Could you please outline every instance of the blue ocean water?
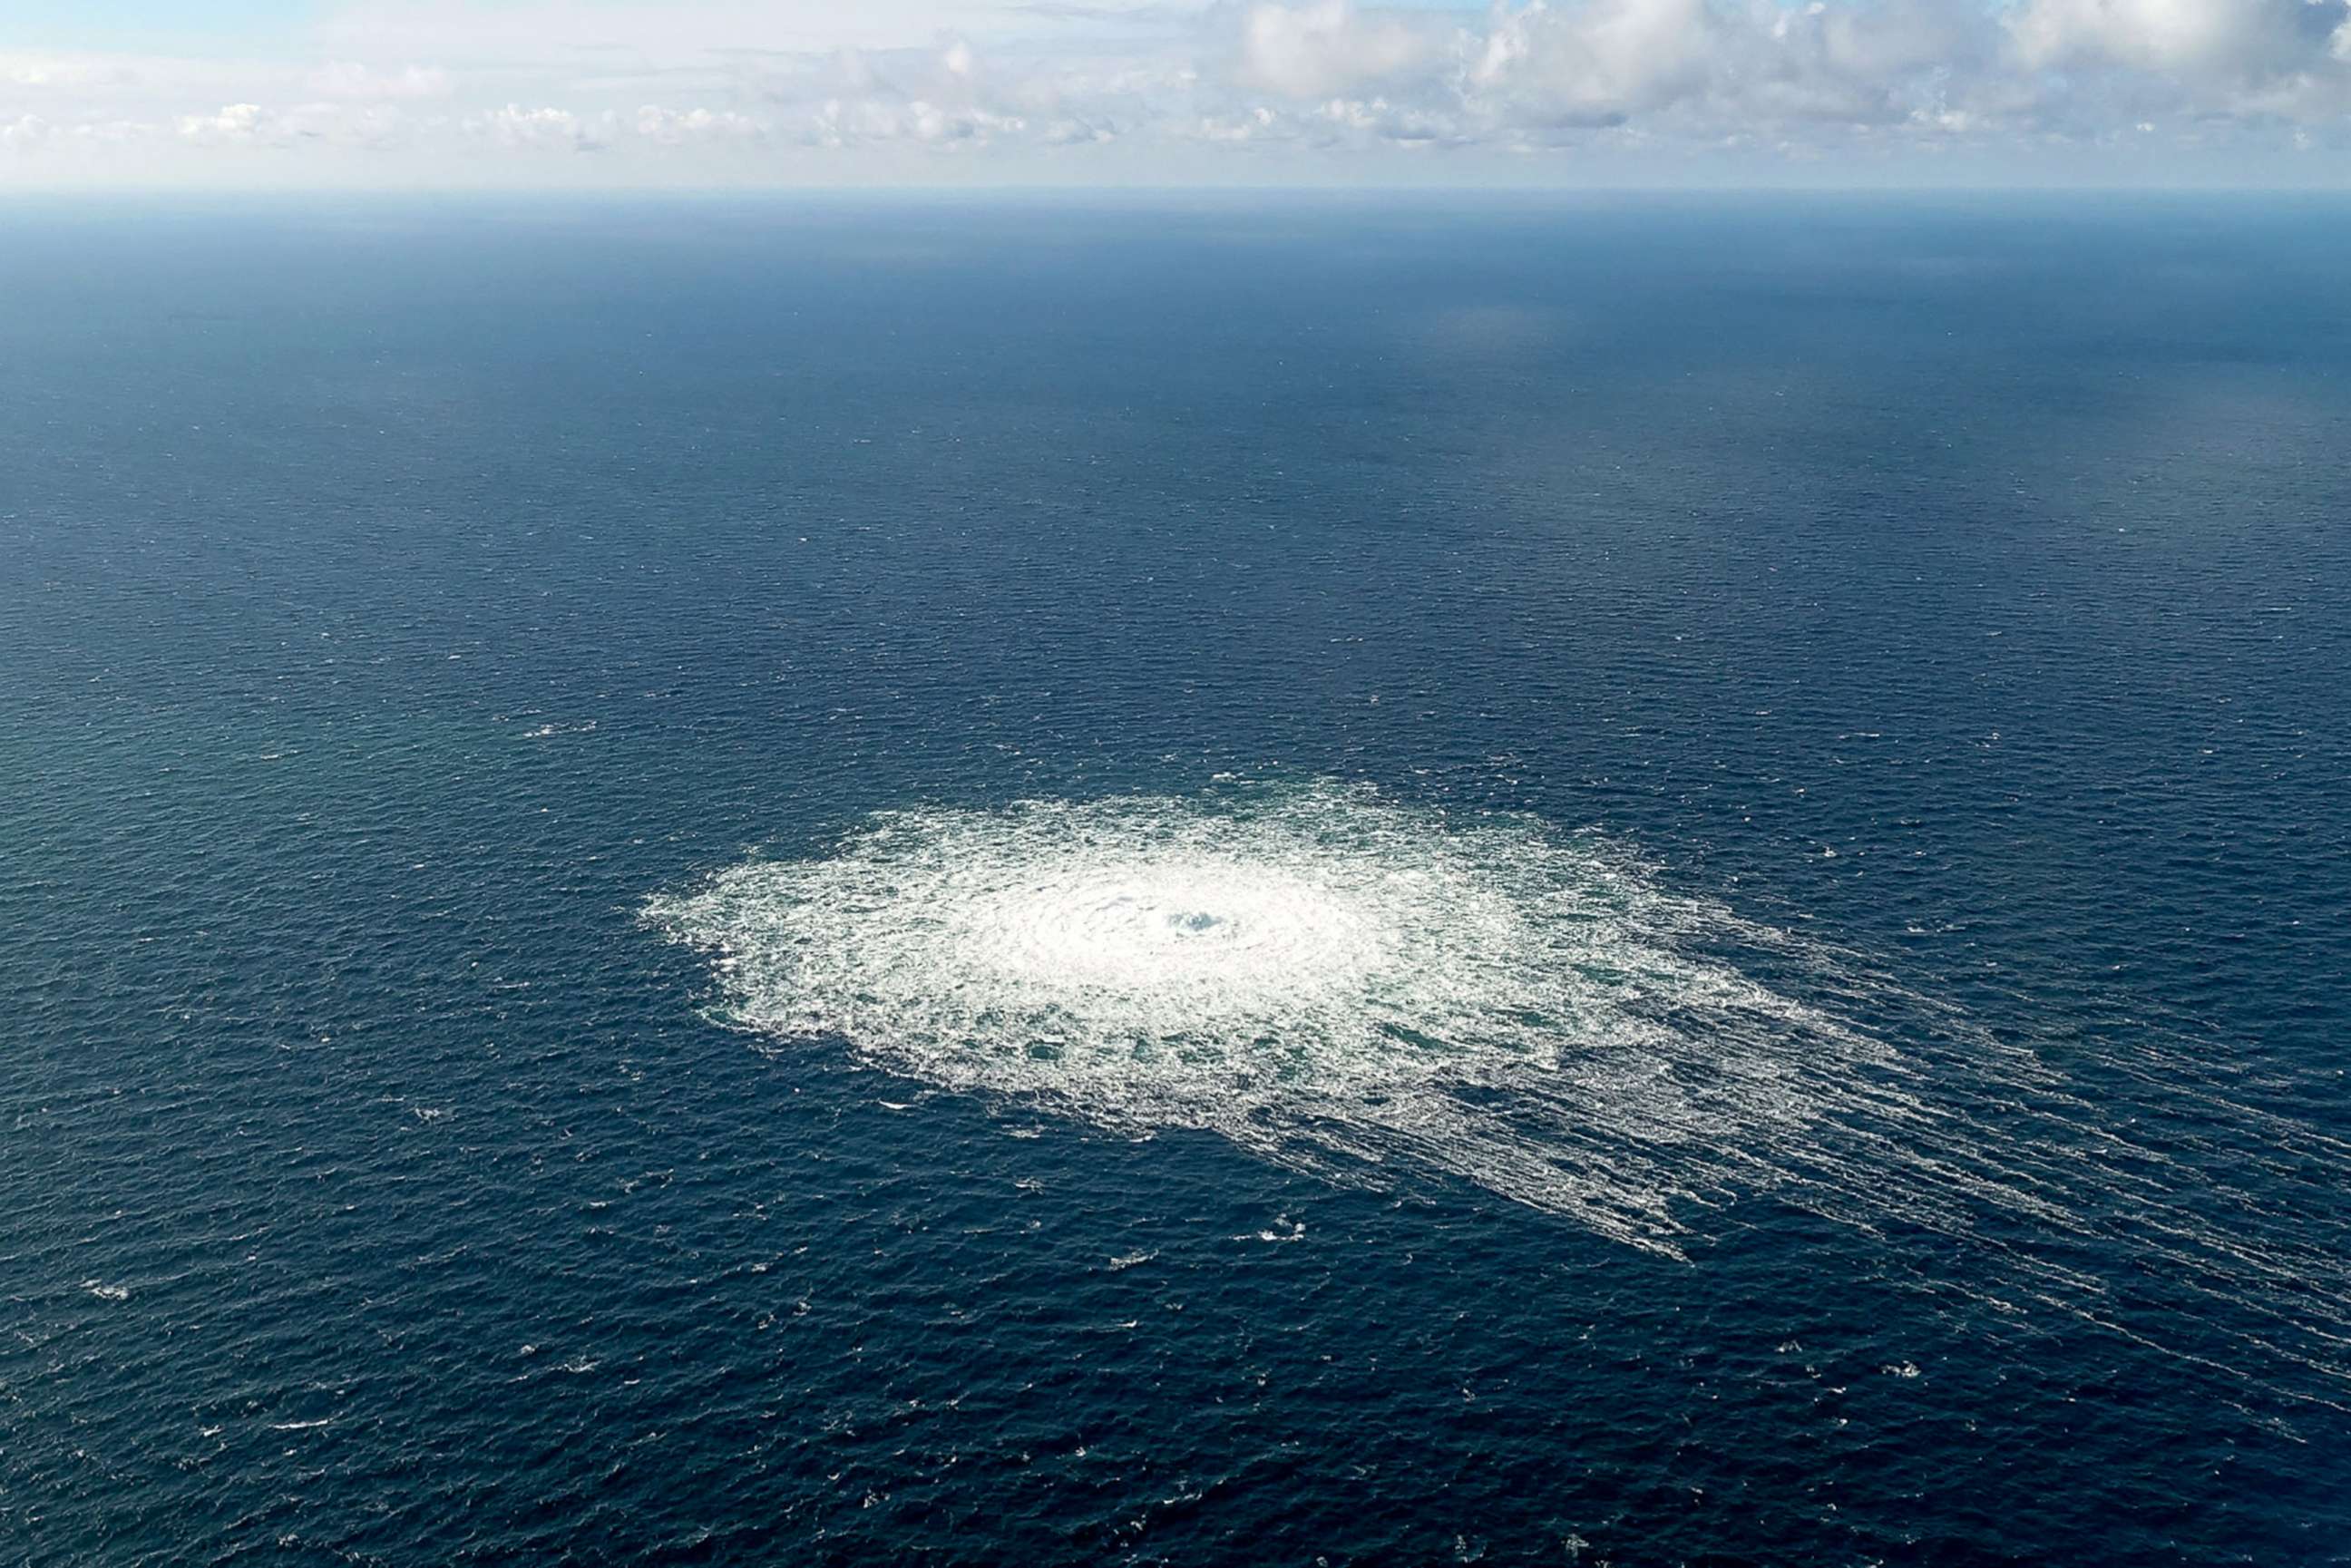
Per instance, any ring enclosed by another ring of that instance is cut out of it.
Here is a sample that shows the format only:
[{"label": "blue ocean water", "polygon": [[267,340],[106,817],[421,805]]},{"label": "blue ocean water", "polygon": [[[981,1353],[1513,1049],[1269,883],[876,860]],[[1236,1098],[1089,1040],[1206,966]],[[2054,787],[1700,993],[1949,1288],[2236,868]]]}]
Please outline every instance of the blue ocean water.
[{"label": "blue ocean water", "polygon": [[1227,199],[9,205],[0,228],[0,1552],[19,1563],[2322,1563],[2351,1560],[2351,337],[2341,204],[2219,199]]}]

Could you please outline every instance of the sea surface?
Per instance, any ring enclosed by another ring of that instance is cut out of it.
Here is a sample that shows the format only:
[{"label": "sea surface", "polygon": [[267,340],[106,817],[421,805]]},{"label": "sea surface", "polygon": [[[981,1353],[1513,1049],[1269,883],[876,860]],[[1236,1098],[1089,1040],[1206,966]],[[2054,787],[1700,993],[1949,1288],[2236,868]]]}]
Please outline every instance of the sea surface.
[{"label": "sea surface", "polygon": [[2351,204],[2248,198],[1165,197],[6,203],[0,216],[0,1560],[12,1563],[2322,1564],[2351,1556]]}]

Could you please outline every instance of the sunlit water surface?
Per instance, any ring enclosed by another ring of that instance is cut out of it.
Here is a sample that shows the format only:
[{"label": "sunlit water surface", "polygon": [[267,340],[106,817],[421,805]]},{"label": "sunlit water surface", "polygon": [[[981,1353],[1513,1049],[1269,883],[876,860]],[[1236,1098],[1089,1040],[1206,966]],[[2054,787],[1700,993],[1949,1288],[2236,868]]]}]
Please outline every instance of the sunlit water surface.
[{"label": "sunlit water surface", "polygon": [[2351,981],[2351,561],[2341,212],[2273,203],[1436,203],[1334,201],[460,207],[19,208],[0,237],[0,1560],[28,1563],[2333,1563],[2351,1538],[2351,1104],[2344,1052]]}]

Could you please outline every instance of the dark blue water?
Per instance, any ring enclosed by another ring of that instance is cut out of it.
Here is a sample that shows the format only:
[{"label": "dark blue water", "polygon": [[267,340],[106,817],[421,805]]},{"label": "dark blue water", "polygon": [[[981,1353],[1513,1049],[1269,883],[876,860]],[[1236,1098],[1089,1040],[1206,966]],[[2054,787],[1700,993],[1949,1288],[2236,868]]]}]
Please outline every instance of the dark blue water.
[{"label": "dark blue water", "polygon": [[[2351,210],[2252,202],[1349,204],[8,206],[0,233],[0,1552],[19,1563],[2326,1563],[2351,1560],[2351,300],[2341,286]],[[1145,1136],[1053,1102],[881,1072],[849,1040],[779,1041],[732,1030],[713,967],[645,914],[750,856],[820,858],[874,810],[1155,798],[1353,789],[1433,824],[1508,810],[1638,857],[1659,892],[1789,936],[1724,961],[1901,1054],[1938,1165],[1824,1116],[1740,1190],[1681,1206],[1678,1256],[1640,1249],[1479,1181],[1417,1168],[1338,1180],[1181,1124]],[[1836,1203],[1787,1172],[1834,1160]]]}]

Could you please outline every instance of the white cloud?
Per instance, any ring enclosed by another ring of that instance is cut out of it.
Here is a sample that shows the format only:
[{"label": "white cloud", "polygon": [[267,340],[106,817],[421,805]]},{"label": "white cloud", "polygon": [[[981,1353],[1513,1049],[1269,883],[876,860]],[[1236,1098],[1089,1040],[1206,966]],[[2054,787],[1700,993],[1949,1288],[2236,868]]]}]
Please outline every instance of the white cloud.
[{"label": "white cloud", "polygon": [[2072,109],[2074,127],[2085,131],[2104,119],[2140,112],[2224,121],[2288,120],[2304,123],[2339,119],[2351,108],[2351,7],[2343,0],[2027,0],[2008,17],[2015,65],[2028,72],[2061,72],[2079,84]]},{"label": "white cloud", "polygon": [[0,87],[19,89],[62,91],[122,83],[135,78],[127,61],[101,57],[63,54],[0,53]]},{"label": "white cloud", "polygon": [[1616,123],[1638,112],[1664,108],[1706,92],[1725,62],[1723,23],[1705,0],[1594,0],[1584,5],[1554,9],[1538,1],[1520,12],[1499,11],[1469,77],[1478,95],[1510,119],[1543,124]]},{"label": "white cloud", "polygon": [[680,110],[649,104],[637,110],[632,127],[636,136],[664,146],[681,146],[698,142],[758,141],[765,134],[763,127],[754,119],[731,111],[714,111],[703,107]]},{"label": "white cloud", "polygon": [[11,120],[0,120],[0,152],[28,152],[47,144],[56,132],[53,126],[37,115],[25,114]]},{"label": "white cloud", "polygon": [[278,131],[275,121],[260,106],[248,102],[225,105],[213,113],[181,117],[177,123],[177,133],[186,141],[209,143],[250,143],[275,139]]},{"label": "white cloud", "polygon": [[937,147],[980,146],[999,135],[1022,133],[1028,127],[1024,120],[967,106],[943,105],[922,99],[896,101],[875,97],[829,99],[820,106],[806,128],[808,140],[820,146],[836,149],[896,141]]},{"label": "white cloud", "polygon": [[566,109],[547,106],[528,108],[511,103],[465,120],[465,128],[472,135],[508,150],[586,152],[602,150],[610,136],[592,120]]},{"label": "white cloud", "polygon": [[[175,149],[168,177],[285,167],[329,182],[343,168],[416,182],[622,178],[636,181],[919,178],[926,159],[972,153],[959,167],[1008,176],[1215,179],[1220,167],[1311,173],[1327,152],[1364,153],[1411,162],[1349,162],[1351,178],[1447,167],[1582,170],[1561,153],[1638,154],[1659,172],[1735,148],[1751,159],[1837,161],[1959,148],[2022,171],[2052,153],[2158,159],[2178,146],[2284,159],[2301,139],[2325,152],[2351,129],[2351,4],[2344,0],[1495,0],[1488,9],[1323,0],[880,0],[849,7],[801,0],[521,0],[490,8],[448,0],[384,0],[340,11],[309,35],[255,41],[252,58],[58,51],[0,53],[0,148],[81,148],[88,170],[148,180]],[[261,160],[225,155],[257,146],[286,154]],[[562,163],[545,153],[603,153]],[[2317,177],[2326,158],[2294,165]]]},{"label": "white cloud", "polygon": [[[179,116],[170,132],[183,145],[209,148],[331,148],[351,150],[380,150],[405,145],[415,132],[414,123],[395,106],[312,101],[275,109],[250,102],[233,103],[203,114]],[[77,138],[96,142],[136,142],[151,139],[160,128],[139,121],[117,120],[85,124],[75,128]]]},{"label": "white cloud", "polygon": [[329,100],[410,100],[446,99],[455,91],[455,80],[444,68],[406,66],[394,70],[381,70],[346,60],[328,63],[310,75],[309,89],[318,99]]},{"label": "white cloud", "polygon": [[2023,59],[2030,65],[2108,63],[2142,70],[2250,77],[2293,70],[2325,40],[2344,8],[2329,0],[2027,0],[2009,20]]},{"label": "white cloud", "polygon": [[1437,56],[1440,37],[1426,23],[1417,27],[1392,14],[1365,16],[1349,0],[1310,0],[1301,5],[1269,3],[1250,5],[1242,16],[1238,72],[1244,83],[1283,96],[1317,97],[1344,91],[1426,68]]}]

